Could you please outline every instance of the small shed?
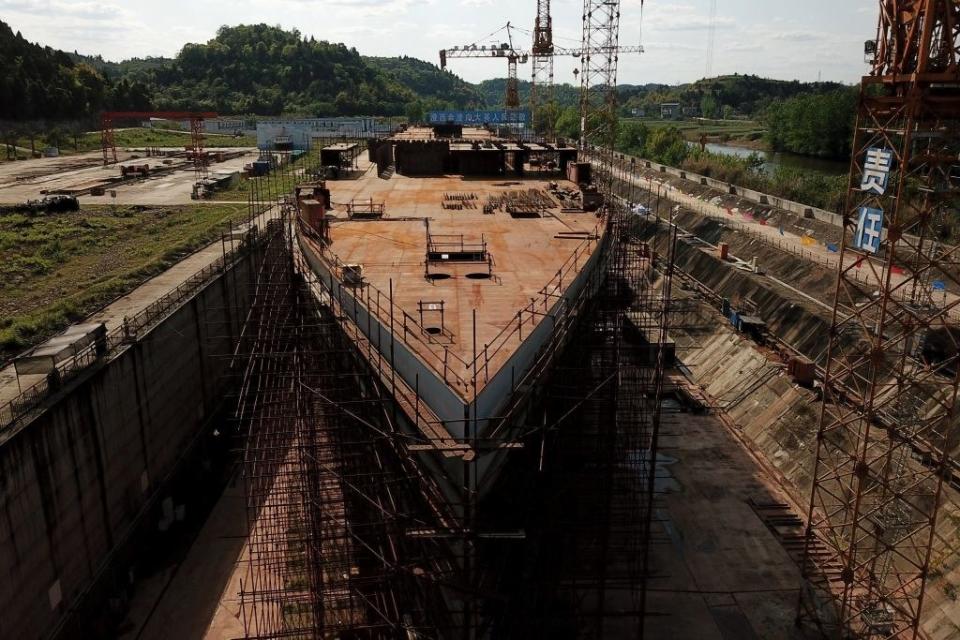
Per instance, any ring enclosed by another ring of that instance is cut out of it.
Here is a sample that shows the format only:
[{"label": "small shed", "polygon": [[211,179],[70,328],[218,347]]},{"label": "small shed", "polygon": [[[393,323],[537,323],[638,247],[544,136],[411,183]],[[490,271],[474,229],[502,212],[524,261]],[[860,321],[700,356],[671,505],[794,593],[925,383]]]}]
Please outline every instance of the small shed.
[{"label": "small shed", "polygon": [[664,119],[679,119],[682,115],[682,111],[680,103],[676,102],[666,102],[660,104],[661,118]]},{"label": "small shed", "polygon": [[15,371],[18,376],[27,375],[48,375],[54,371],[59,363],[91,347],[95,347],[95,351],[99,353],[106,350],[106,329],[104,323],[75,324],[59,335],[49,339],[27,354],[19,357],[14,362]]},{"label": "small shed", "polygon": [[355,143],[337,143],[321,149],[320,154],[320,162],[322,166],[333,166],[343,168],[348,168],[354,166],[354,160],[361,152],[360,144]]}]

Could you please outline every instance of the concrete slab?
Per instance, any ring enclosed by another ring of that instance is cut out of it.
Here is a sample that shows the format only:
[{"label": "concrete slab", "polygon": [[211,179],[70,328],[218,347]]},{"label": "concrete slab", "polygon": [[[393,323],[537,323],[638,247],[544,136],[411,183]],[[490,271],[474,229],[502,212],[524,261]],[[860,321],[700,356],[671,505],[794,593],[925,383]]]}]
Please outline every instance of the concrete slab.
[{"label": "concrete slab", "polygon": [[793,622],[800,579],[798,568],[767,527],[746,503],[751,498],[761,501],[786,501],[786,496],[717,417],[668,411],[664,415],[661,453],[669,463],[662,465],[674,481],[666,484],[656,516],[658,521],[651,550],[652,574],[646,631],[649,637],[698,640],[800,639]]},{"label": "concrete slab", "polygon": [[[117,193],[117,197],[85,195],[80,198],[81,204],[160,204],[164,205],[196,203],[191,198],[192,187],[196,179],[192,164],[185,158],[148,157],[128,151],[119,151],[120,163],[128,163],[136,157],[136,164],[148,164],[160,170],[166,169],[165,160],[170,161],[176,170],[116,185],[109,184],[110,179],[120,177],[121,172],[119,163],[103,167],[100,151],[55,158],[43,158],[21,162],[0,163],[0,203],[12,204],[43,198],[45,192],[64,190],[70,191],[100,185]],[[256,149],[244,148],[223,148],[216,151],[245,153],[241,156],[210,165],[210,172],[225,171],[229,172],[242,170],[244,164],[249,163]]]},{"label": "concrete slab", "polygon": [[219,501],[183,561],[145,580],[138,586],[120,640],[165,640],[169,638],[205,638],[211,640],[227,640],[243,636],[243,626],[239,616],[238,595],[242,573],[236,569],[246,548],[246,502],[243,485],[238,473]]}]

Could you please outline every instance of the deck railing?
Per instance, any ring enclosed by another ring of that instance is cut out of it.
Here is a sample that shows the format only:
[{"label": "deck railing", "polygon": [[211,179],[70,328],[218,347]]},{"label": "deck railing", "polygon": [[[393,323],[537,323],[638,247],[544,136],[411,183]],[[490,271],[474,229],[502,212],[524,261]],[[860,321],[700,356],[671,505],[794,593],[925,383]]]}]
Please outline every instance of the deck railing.
[{"label": "deck railing", "polygon": [[[361,306],[384,326],[392,327],[395,338],[415,353],[447,383],[476,393],[479,383],[487,384],[491,376],[491,364],[508,345],[521,342],[549,312],[556,302],[564,298],[564,291],[573,282],[600,242],[605,228],[605,220],[599,217],[593,230],[585,234],[583,239],[550,280],[527,305],[518,311],[514,320],[509,323],[490,341],[477,347],[477,353],[469,360],[458,355],[442,342],[453,338],[446,330],[436,336],[421,325],[418,320],[392,302],[392,296],[366,281],[360,286],[345,285],[339,278],[332,286],[341,308],[349,308],[350,303],[344,299],[345,293]],[[311,246],[318,251],[333,273],[342,272],[348,266],[331,252],[314,230],[301,222],[301,232],[313,239]],[[331,289],[331,283],[326,283],[326,288]]]}]

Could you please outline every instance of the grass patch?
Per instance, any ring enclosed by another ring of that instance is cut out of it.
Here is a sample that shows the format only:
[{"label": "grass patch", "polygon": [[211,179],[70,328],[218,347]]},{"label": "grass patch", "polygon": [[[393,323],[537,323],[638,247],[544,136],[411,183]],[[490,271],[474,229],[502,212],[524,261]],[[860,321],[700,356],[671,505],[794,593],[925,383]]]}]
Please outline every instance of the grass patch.
[{"label": "grass patch", "polygon": [[128,207],[92,206],[77,212],[28,216],[20,214],[0,215],[0,360],[6,360],[19,352],[44,340],[69,324],[81,319],[109,301],[127,293],[149,278],[161,272],[190,253],[216,239],[229,221],[246,218],[246,205],[207,203],[174,207]]},{"label": "grass patch", "polygon": [[[142,128],[132,128],[115,131],[115,142],[118,148],[127,147],[183,147],[191,144],[191,135],[189,131],[183,132]],[[51,139],[49,132],[38,134],[34,139],[34,146],[37,153],[41,153],[44,148],[50,146],[59,146],[61,155],[94,151],[101,149],[101,136],[98,130],[79,135],[76,140],[70,134],[62,134],[58,141]],[[256,147],[256,137],[251,135],[237,137],[218,135],[207,135],[204,139],[204,148],[241,147]],[[26,159],[30,154],[31,143],[29,137],[21,136],[17,141],[18,155]],[[6,160],[6,148],[0,145],[0,155]]]},{"label": "grass patch", "polygon": [[943,590],[945,595],[951,600],[956,601],[958,597],[958,588],[956,585],[948,583],[949,584],[945,584]]},{"label": "grass patch", "polygon": [[685,140],[698,143],[702,134],[710,138],[717,138],[725,142],[731,141],[756,142],[762,147],[762,137],[766,130],[763,125],[755,121],[729,120],[682,120],[678,121],[650,119],[631,119],[623,118],[622,122],[638,121],[647,126],[651,131],[670,127],[674,127],[681,131]]}]

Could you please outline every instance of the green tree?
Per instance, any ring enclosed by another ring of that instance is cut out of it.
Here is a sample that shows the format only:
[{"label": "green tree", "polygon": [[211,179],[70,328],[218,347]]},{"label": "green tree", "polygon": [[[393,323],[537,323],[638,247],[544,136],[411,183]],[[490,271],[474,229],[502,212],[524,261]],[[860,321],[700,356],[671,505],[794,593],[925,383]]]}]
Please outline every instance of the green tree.
[{"label": "green tree", "polygon": [[705,93],[700,102],[700,109],[702,117],[709,119],[716,119],[720,113],[720,106],[715,96],[711,93]]},{"label": "green tree", "polygon": [[63,130],[57,126],[53,126],[47,130],[45,138],[48,145],[59,149],[64,136]]},{"label": "green tree", "polygon": [[680,130],[674,126],[668,126],[654,131],[649,135],[645,147],[645,155],[651,159],[673,166],[680,166],[690,153],[690,148],[687,144]]},{"label": "green tree", "polygon": [[850,88],[823,94],[804,94],[781,101],[774,101],[765,111],[762,118],[767,127],[766,140],[773,149],[789,151],[794,153],[826,157],[845,158],[850,154],[856,105],[856,92]]},{"label": "green tree", "polygon": [[79,140],[81,136],[83,136],[86,131],[86,127],[84,127],[83,123],[77,121],[73,121],[68,124],[68,131],[73,143],[74,151],[79,153]]},{"label": "green tree", "polygon": [[556,131],[557,122],[561,112],[556,102],[540,106],[534,116],[534,121],[537,125],[536,133],[541,134],[546,134]]},{"label": "green tree", "polygon": [[409,122],[413,123],[425,121],[425,111],[423,101],[418,99],[407,104],[406,113],[405,114]]},{"label": "green tree", "polygon": [[648,127],[641,122],[633,121],[621,121],[619,127],[616,143],[616,149],[620,151],[633,155],[643,155],[646,147],[650,132]]},{"label": "green tree", "polygon": [[579,138],[580,132],[580,117],[579,110],[574,107],[566,107],[562,112],[557,120],[556,129],[558,135],[571,139],[575,139]]},{"label": "green tree", "polygon": [[15,160],[17,157],[17,144],[20,134],[18,126],[11,122],[4,122],[0,128],[0,137],[5,145],[7,160]]}]

